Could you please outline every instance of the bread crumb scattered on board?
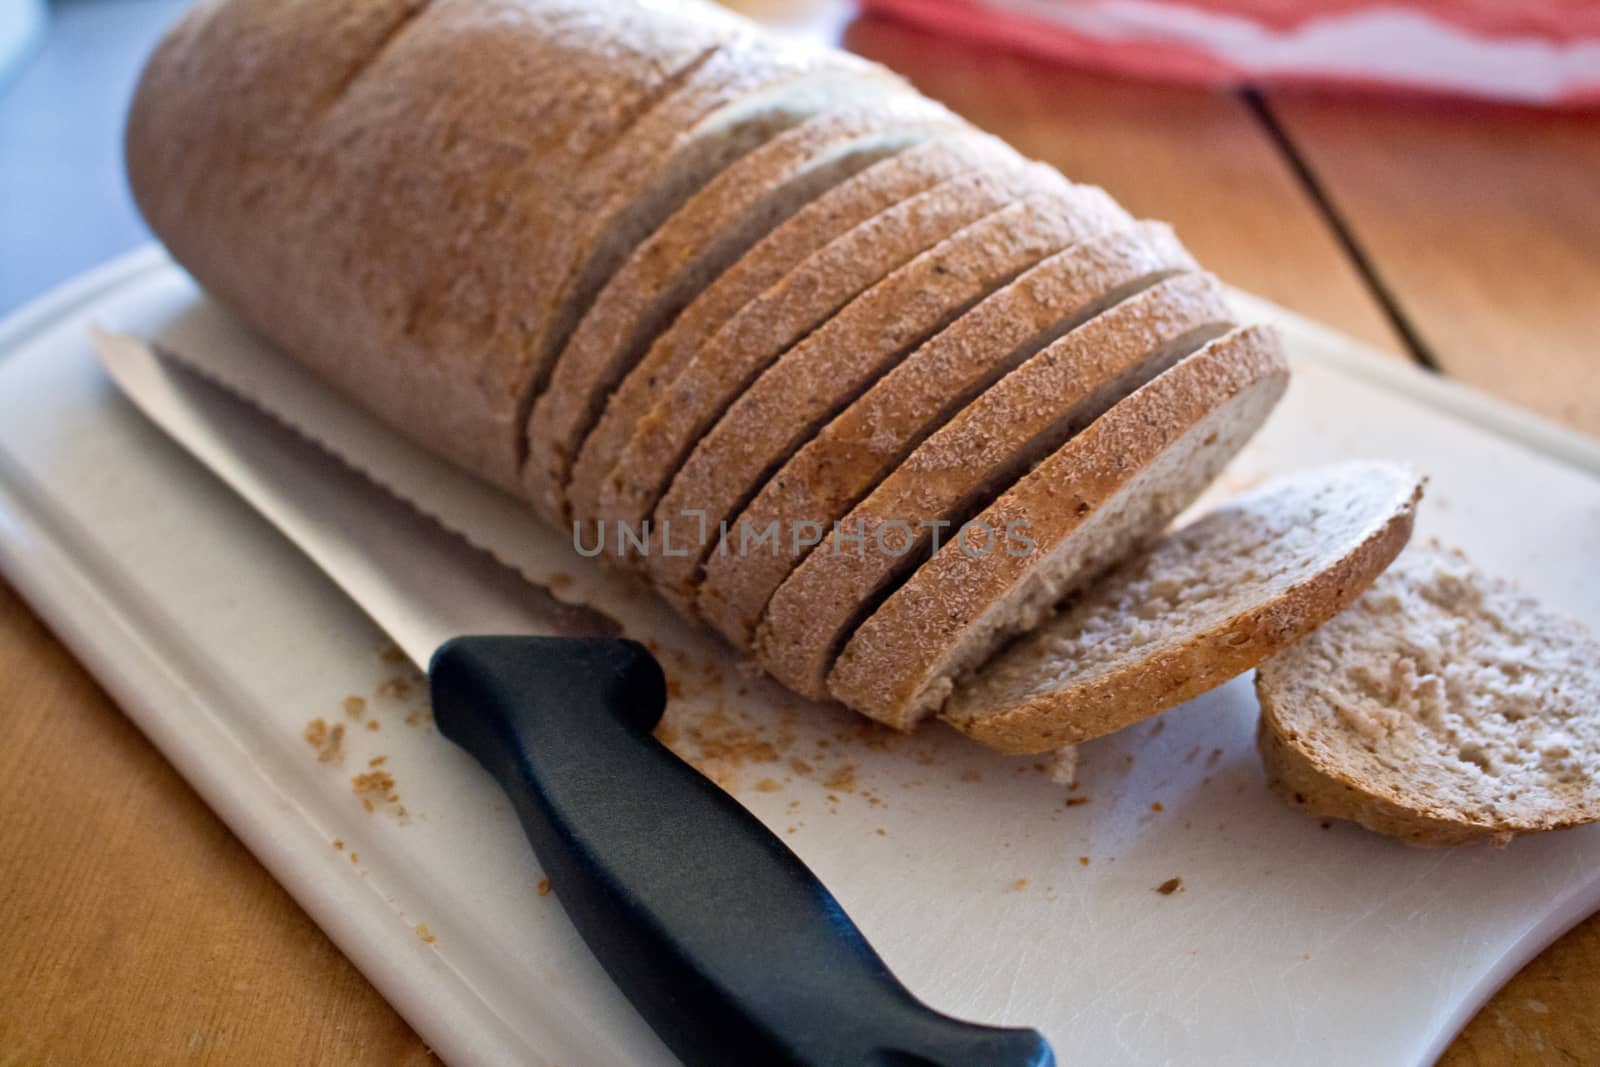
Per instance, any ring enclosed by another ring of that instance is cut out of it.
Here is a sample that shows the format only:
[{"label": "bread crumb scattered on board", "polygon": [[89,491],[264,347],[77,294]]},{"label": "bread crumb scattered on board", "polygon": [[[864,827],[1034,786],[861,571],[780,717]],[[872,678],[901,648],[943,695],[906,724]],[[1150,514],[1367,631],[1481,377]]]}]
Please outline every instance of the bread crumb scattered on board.
[{"label": "bread crumb scattered on board", "polygon": [[541,897],[546,896],[551,892],[551,884],[547,878],[542,878],[537,884],[536,889],[537,895]]},{"label": "bread crumb scattered on board", "polygon": [[323,718],[319,717],[308,722],[303,735],[308,744],[317,750],[318,762],[337,764],[343,760],[344,724],[336,723],[330,726]]},{"label": "bread crumb scattered on board", "polygon": [[367,705],[365,698],[353,694],[344,698],[342,706],[346,715],[352,719],[359,720],[364,717]]},{"label": "bread crumb scattered on board", "polygon": [[1085,796],[1073,796],[1066,798],[1064,803],[1066,808],[1071,808],[1084,805],[1089,802],[1089,798]]},{"label": "bread crumb scattered on board", "polygon": [[436,936],[429,929],[426,923],[418,923],[414,928],[421,941],[428,944],[432,944],[436,942]]},{"label": "bread crumb scattered on board", "polygon": [[1075,744],[1056,749],[1051,755],[1047,764],[1049,776],[1054,783],[1070,787],[1076,785],[1079,766],[1079,749]]},{"label": "bread crumb scattered on board", "polygon": [[1018,878],[1013,884],[1014,891],[1022,892],[1027,890],[1029,883],[1029,879],[1025,878]]},{"label": "bread crumb scattered on board", "polygon": [[1181,877],[1173,877],[1162,883],[1154,889],[1155,892],[1162,895],[1169,896],[1180,891],[1183,887],[1183,883]]}]

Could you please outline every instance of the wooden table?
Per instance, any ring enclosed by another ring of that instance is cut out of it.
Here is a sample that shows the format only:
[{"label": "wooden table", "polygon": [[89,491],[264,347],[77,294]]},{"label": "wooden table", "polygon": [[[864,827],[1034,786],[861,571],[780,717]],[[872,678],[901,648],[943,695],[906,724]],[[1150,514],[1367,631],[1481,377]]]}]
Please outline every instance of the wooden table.
[{"label": "wooden table", "polygon": [[[1600,116],[1553,115],[1468,104],[1395,103],[1284,94],[1218,93],[1126,83],[969,48],[892,23],[862,19],[844,28],[849,47],[904,71],[925,91],[1074,177],[1105,185],[1136,213],[1171,220],[1201,260],[1226,278],[1403,358],[1415,360],[1584,431],[1600,435]],[[0,1064],[168,1062],[406,1064],[432,1060],[429,1051],[179,778],[21,602],[0,584],[0,885]],[[1600,1063],[1600,916],[1571,931],[1506,986],[1458,1038],[1442,1061],[1450,1066]]]}]

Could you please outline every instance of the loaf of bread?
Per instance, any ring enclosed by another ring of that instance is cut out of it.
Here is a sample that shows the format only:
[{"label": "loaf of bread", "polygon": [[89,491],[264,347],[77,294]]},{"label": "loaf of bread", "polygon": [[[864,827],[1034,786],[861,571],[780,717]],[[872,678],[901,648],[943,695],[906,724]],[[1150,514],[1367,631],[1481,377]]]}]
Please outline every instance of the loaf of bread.
[{"label": "loaf of bread", "polygon": [[[1134,220],[1106,194],[1023,158],[876,66],[839,52],[794,46],[699,0],[201,0],[157,48],[128,117],[130,185],[152,228],[209,293],[329,383],[419,443],[511,493],[652,584],[691,621],[707,624],[799,694],[841,702],[901,729],[941,712],[980,739],[1011,749],[1090,734],[1077,699],[1032,700],[1015,717],[952,695],[970,682],[986,701],[1002,689],[972,680],[999,651],[1160,534],[1262,423],[1283,391],[1288,368],[1272,331],[1235,322],[1219,288],[1162,225]],[[1238,648],[1206,680],[1253,665]]]}]

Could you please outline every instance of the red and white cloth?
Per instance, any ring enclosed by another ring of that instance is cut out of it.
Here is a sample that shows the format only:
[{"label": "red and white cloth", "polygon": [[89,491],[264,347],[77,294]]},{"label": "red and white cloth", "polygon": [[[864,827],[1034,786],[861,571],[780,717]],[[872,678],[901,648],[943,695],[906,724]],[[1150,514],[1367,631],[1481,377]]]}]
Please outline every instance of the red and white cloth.
[{"label": "red and white cloth", "polygon": [[998,43],[1095,68],[1160,79],[1209,84],[1323,84],[1471,96],[1545,106],[1600,107],[1600,3],[1595,0],[861,0],[865,8],[892,14],[969,39]]}]

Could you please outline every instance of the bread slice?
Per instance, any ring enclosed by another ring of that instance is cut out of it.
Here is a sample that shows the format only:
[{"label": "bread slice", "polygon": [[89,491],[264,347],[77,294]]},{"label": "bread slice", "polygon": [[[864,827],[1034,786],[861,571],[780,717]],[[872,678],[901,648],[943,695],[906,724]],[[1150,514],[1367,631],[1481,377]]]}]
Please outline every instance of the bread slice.
[{"label": "bread slice", "polygon": [[[546,387],[556,359],[606,282],[624,263],[633,250],[700,189],[739,158],[816,113],[866,98],[886,103],[895,96],[912,97],[908,85],[882,68],[845,54],[790,47],[774,37],[753,32],[725,43],[603,152],[566,180],[574,187],[575,206],[566,214],[566,240],[550,254],[559,271],[534,305],[522,311],[538,330],[531,352],[531,371],[505,383],[510,388],[524,387],[518,413],[523,424]],[[528,442],[519,432],[518,441],[525,453]]]},{"label": "bread slice", "polygon": [[1219,286],[1208,275],[1189,273],[1160,282],[1096,316],[1030,358],[992,386],[926,440],[870,494],[839,521],[839,527],[790,574],[769,601],[755,638],[758,662],[787,686],[819,699],[827,695],[826,677],[848,636],[895,587],[905,579],[964,523],[1070,438],[1131,393],[1228,328],[1230,313]]},{"label": "bread slice", "polygon": [[525,490],[539,511],[559,525],[565,525],[564,492],[573,453],[595,420],[611,388],[631,369],[665,324],[752,245],[817,196],[874,163],[934,133],[956,129],[960,121],[941,106],[910,96],[895,96],[883,102],[823,112],[778,135],[733,163],[698,191],[635,250],[603,288],[556,361],[551,382],[534,407],[528,426],[530,456],[524,467]]},{"label": "bread slice", "polygon": [[1408,549],[1355,603],[1310,636],[1261,665],[1255,684],[1262,708],[1259,744],[1272,787],[1299,808],[1320,816],[1343,818],[1416,845],[1503,844],[1518,834],[1565,828],[1600,820],[1600,643],[1583,625],[1548,611],[1513,586],[1479,571],[1459,553],[1421,544]]},{"label": "bread slice", "polygon": [[815,542],[934,430],[1019,364],[1103,310],[1173,274],[1198,268],[1167,227],[1157,222],[1095,236],[1049,258],[979,304],[900,363],[835,418],[771,477],[729,528],[761,530],[774,523],[784,531],[815,531],[809,537],[791,538],[774,553],[741,554],[716,550],[708,557],[697,603],[700,615],[737,646],[747,646],[769,598]]},{"label": "bread slice", "polygon": [[1295,474],[1264,485],[1225,504],[1159,541],[1149,552],[1121,566],[1091,586],[1061,614],[1029,632],[957,686],[942,717],[977,740],[1012,753],[1035,753],[1103,735],[1201,694],[1259,664],[1343,610],[1391,563],[1409,539],[1423,481],[1410,470],[1392,463],[1352,462]]},{"label": "bread slice", "polygon": [[[699,441],[655,509],[656,528],[690,533],[685,517],[702,514],[712,529],[735,516],[775,471],[822,426],[916,348],[954,322],[970,308],[1048,256],[1083,239],[1131,224],[1131,219],[1107,199],[1091,199],[1064,185],[1060,193],[1029,198],[968,226],[880,282],[767,368]],[[677,543],[683,555],[664,547],[648,556],[648,570],[657,588],[691,605],[702,575],[702,562],[716,545],[715,539],[684,536]],[[749,554],[742,537],[733,552]]]},{"label": "bread slice", "polygon": [[1012,150],[987,134],[968,130],[930,139],[876,163],[823,195],[767,235],[693,300],[660,336],[607,400],[601,418],[584,439],[571,473],[568,496],[571,514],[588,520],[596,516],[602,479],[610,472],[639,422],[693,356],[736,312],[776,283],[813,252],[877,214],[943,181],[986,164],[1009,166],[1021,165]]},{"label": "bread slice", "polygon": [[637,122],[685,71],[697,69],[719,45],[749,34],[747,24],[706,4],[618,2],[598,7],[588,0],[418,4],[415,0],[327,3],[320,0],[230,0],[195,5],[151,56],[130,109],[125,142],[129,180],[141,210],[173,255],[230,309],[335,387],[420,443],[503,487],[514,488],[521,426],[515,411],[528,368],[529,310],[540,301],[559,234],[570,225],[568,192],[591,154]]},{"label": "bread slice", "polygon": [[615,529],[619,526],[639,530],[696,442],[759,374],[789,348],[886,275],[962,227],[997,210],[1030,191],[1058,187],[1063,180],[1052,171],[1017,160],[1014,165],[1003,162],[944,182],[875,216],[813,253],[779,282],[739,310],[692,359],[644,417],[601,486],[596,519]]},{"label": "bread slice", "polygon": [[1146,544],[1196,497],[1263,422],[1287,386],[1288,369],[1277,338],[1270,329],[1249,326],[1212,343],[1129,395],[976,516],[971,537],[953,539],[888,597],[852,634],[828,676],[828,692],[846,705],[903,730],[943,706],[956,682],[985,662],[1011,638],[1034,629],[1062,600]]}]

